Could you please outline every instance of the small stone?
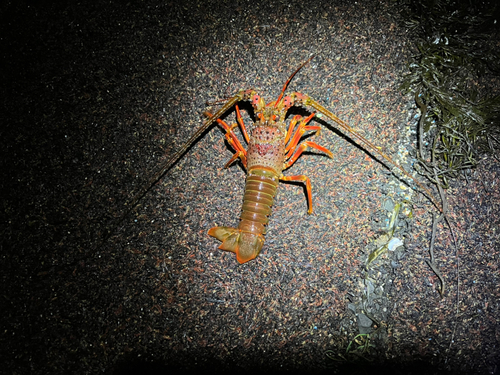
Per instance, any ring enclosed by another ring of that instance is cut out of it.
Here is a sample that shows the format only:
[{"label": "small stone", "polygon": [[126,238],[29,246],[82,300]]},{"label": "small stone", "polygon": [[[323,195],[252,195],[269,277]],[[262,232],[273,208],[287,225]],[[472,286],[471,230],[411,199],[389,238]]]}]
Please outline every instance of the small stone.
[{"label": "small stone", "polygon": [[385,200],[383,207],[386,211],[391,212],[393,211],[395,206],[393,201],[390,199],[386,199],[388,200]]},{"label": "small stone", "polygon": [[388,250],[390,251],[394,251],[399,247],[403,245],[403,243],[400,239],[395,237],[390,240],[388,244]]},{"label": "small stone", "polygon": [[371,319],[366,316],[365,314],[359,313],[358,316],[358,325],[361,327],[367,328],[371,327],[372,323],[373,323]]},{"label": "small stone", "polygon": [[348,309],[354,312],[355,314],[356,312],[356,308],[354,304],[350,303],[348,305]]}]

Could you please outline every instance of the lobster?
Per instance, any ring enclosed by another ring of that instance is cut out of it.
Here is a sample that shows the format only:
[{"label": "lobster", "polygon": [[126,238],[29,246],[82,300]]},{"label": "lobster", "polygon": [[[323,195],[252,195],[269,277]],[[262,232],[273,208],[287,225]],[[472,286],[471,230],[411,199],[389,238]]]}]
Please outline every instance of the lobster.
[{"label": "lobster", "polygon": [[[304,134],[309,131],[320,132],[320,126],[308,125],[316,114],[312,112],[306,119],[299,115],[294,116],[287,127],[285,120],[288,110],[293,106],[303,106],[310,107],[333,121],[344,130],[350,133],[387,161],[401,170],[403,174],[415,181],[429,196],[434,205],[438,207],[431,192],[417,180],[365,138],[327,109],[306,94],[295,92],[285,96],[285,92],[290,82],[299,70],[303,68],[314,56],[313,55],[296,69],[284,84],[280,94],[276,100],[266,104],[263,98],[254,90],[241,90],[227,101],[215,114],[205,113],[208,119],[190,138],[163,166],[153,177],[145,188],[136,195],[131,204],[131,209],[207,129],[215,123],[219,124],[225,131],[225,138],[235,152],[225,166],[226,168],[239,159],[247,172],[244,197],[240,221],[237,228],[219,226],[209,229],[208,234],[222,242],[218,249],[235,253],[237,261],[241,264],[256,258],[262,250],[264,239],[279,181],[297,181],[305,183],[309,214],[313,213],[311,186],[310,180],[306,175],[284,176],[282,172],[288,168],[309,148],[318,150],[333,158],[333,154],[327,149],[311,141],[300,142]],[[253,125],[249,136],[241,115],[238,103],[244,101],[250,101],[258,121]],[[219,118],[234,106],[236,113],[236,123],[229,125]],[[248,146],[247,151],[236,136],[233,130],[239,126]]]}]

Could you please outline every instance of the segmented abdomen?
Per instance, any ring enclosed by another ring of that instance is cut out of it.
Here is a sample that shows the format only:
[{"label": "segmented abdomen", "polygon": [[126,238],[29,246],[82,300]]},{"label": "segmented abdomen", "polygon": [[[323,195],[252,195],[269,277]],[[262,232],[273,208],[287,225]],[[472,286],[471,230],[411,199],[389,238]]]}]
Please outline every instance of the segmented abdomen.
[{"label": "segmented abdomen", "polygon": [[269,221],[269,217],[279,181],[275,171],[265,167],[260,166],[256,166],[248,170],[246,182],[245,191],[240,223],[238,228],[243,231],[252,233],[257,235],[266,233],[266,227]]}]

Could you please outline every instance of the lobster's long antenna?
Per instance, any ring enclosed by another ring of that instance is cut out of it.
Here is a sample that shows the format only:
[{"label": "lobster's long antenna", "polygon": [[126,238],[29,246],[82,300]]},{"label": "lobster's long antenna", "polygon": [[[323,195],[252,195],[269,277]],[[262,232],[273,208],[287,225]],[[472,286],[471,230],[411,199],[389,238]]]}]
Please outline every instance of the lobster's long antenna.
[{"label": "lobster's long antenna", "polygon": [[167,161],[163,163],[161,168],[149,180],[147,184],[142,187],[132,200],[128,200],[125,204],[126,209],[124,214],[116,221],[115,227],[119,226],[128,215],[134,208],[135,206],[147,193],[166,173],[195,142],[209,127],[230,108],[236,103],[242,99],[241,94],[239,93],[228,100],[225,105],[220,108],[217,112],[208,119],[206,123],[201,126]]}]

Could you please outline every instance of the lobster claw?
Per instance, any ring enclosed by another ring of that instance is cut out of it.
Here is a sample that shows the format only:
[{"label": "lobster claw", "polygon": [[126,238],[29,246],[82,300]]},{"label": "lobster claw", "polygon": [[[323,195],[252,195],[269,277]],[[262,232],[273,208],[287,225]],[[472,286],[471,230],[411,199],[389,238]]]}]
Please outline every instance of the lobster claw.
[{"label": "lobster claw", "polygon": [[222,242],[218,249],[235,253],[239,263],[242,264],[256,258],[259,254],[264,244],[264,239],[262,235],[242,231],[238,228],[224,227],[213,227],[208,232],[209,235],[216,238]]}]

